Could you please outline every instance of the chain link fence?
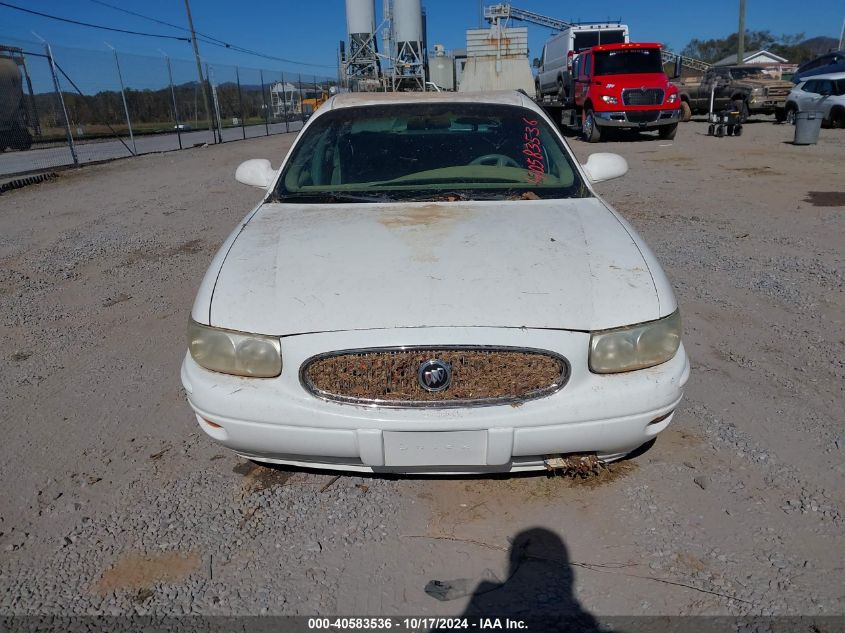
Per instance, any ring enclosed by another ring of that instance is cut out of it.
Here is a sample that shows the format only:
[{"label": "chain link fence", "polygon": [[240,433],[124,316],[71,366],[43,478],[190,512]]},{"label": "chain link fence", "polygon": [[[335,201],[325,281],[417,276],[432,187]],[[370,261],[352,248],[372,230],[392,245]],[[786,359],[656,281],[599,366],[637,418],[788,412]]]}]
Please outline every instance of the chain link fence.
[{"label": "chain link fence", "polygon": [[336,89],[336,78],[271,70],[202,63],[203,83],[199,82],[196,62],[162,57],[150,57],[122,53],[115,49],[98,51],[70,48],[0,37],[0,178],[148,153],[169,151],[300,130],[307,118]]}]

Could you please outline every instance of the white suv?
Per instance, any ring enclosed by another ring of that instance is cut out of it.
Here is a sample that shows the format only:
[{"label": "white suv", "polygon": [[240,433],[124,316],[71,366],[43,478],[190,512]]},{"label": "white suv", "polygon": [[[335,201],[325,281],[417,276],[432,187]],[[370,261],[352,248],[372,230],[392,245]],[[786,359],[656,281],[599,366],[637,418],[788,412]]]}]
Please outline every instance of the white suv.
[{"label": "white suv", "polygon": [[796,112],[819,111],[824,113],[824,122],[832,127],[845,128],[845,72],[824,74],[809,77],[796,85],[787,96],[786,106],[787,120],[793,123]]}]

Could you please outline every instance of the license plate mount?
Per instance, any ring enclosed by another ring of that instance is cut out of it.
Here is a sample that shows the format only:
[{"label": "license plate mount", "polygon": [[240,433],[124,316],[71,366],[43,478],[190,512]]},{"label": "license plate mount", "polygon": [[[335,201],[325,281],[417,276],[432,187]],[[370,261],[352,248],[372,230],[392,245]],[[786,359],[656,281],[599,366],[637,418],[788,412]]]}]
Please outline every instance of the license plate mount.
[{"label": "license plate mount", "polygon": [[402,432],[383,431],[385,466],[473,466],[486,465],[487,431]]}]

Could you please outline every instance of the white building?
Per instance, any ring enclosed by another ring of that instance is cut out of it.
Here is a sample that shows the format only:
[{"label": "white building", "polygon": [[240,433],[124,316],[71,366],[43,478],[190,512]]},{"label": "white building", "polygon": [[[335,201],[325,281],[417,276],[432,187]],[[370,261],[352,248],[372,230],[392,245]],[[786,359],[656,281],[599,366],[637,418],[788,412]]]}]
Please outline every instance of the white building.
[{"label": "white building", "polygon": [[271,85],[270,91],[272,112],[274,117],[282,118],[287,114],[299,114],[301,111],[301,90],[294,85],[288,82],[276,82]]},{"label": "white building", "polygon": [[[787,64],[788,60],[766,50],[758,50],[756,51],[749,51],[745,53],[741,63],[746,64],[773,65]],[[733,65],[737,64],[737,54],[732,54],[715,63],[714,66],[720,66]]]}]

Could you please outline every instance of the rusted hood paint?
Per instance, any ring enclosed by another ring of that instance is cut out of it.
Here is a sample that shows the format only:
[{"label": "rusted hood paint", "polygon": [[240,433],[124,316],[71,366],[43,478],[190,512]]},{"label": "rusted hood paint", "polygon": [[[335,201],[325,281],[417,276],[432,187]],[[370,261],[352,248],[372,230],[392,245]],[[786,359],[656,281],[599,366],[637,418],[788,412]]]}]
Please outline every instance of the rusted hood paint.
[{"label": "rusted hood paint", "polygon": [[211,299],[210,320],[213,326],[277,335],[344,330],[436,326],[483,326],[595,330],[656,319],[675,309],[668,283],[660,270],[654,278],[648,264],[654,257],[629,226],[595,198],[573,200],[319,205],[266,204],[254,215],[235,240],[220,269]]}]

